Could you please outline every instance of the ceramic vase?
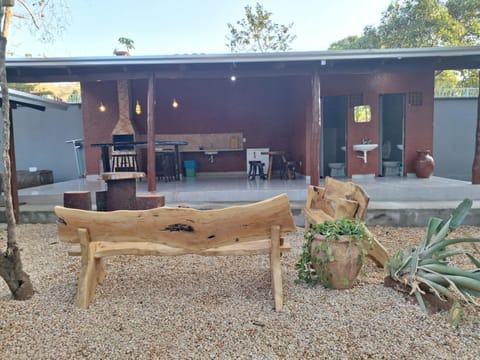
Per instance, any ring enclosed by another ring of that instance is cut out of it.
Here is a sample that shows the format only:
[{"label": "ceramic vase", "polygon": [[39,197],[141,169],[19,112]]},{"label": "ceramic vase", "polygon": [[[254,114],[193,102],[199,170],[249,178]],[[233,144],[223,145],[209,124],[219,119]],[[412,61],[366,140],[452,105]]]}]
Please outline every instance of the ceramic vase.
[{"label": "ceramic vase", "polygon": [[315,234],[311,244],[312,267],[318,273],[327,271],[326,278],[326,286],[336,289],[347,289],[352,287],[354,282],[358,275],[362,266],[359,247],[353,244],[354,238],[350,242],[347,236],[342,237],[338,240],[331,243],[332,254],[334,261],[322,263],[318,263],[315,259],[322,259],[326,255],[321,251],[317,251],[327,240],[323,235]]},{"label": "ceramic vase", "polygon": [[429,178],[433,174],[434,168],[434,160],[431,155],[429,150],[417,150],[417,157],[415,161],[415,173],[418,178]]}]

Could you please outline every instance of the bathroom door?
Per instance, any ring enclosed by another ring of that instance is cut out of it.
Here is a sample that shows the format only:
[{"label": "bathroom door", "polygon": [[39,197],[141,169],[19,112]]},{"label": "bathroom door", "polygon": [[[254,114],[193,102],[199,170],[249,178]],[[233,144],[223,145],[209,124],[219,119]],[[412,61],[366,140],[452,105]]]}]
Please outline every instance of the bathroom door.
[{"label": "bathroom door", "polygon": [[386,176],[399,175],[403,176],[404,162],[404,153],[403,148],[404,144],[405,94],[385,94],[380,96],[380,120],[379,125],[380,143],[383,146],[379,146],[379,172],[380,176]]},{"label": "bathroom door", "polygon": [[[334,170],[335,176],[346,176],[347,151],[345,150],[347,134],[347,96],[328,96],[321,98],[321,109],[322,113],[320,159],[320,175],[323,177],[332,175],[329,165],[337,164],[337,168]],[[338,168],[339,163],[344,165],[344,170]]]}]

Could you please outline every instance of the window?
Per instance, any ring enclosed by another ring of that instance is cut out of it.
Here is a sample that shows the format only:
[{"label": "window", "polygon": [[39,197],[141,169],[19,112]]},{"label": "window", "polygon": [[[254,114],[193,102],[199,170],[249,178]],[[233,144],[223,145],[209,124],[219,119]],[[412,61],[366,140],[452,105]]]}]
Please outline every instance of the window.
[{"label": "window", "polygon": [[354,106],[354,122],[357,123],[366,123],[371,121],[371,109],[370,105],[361,105],[357,106]]}]

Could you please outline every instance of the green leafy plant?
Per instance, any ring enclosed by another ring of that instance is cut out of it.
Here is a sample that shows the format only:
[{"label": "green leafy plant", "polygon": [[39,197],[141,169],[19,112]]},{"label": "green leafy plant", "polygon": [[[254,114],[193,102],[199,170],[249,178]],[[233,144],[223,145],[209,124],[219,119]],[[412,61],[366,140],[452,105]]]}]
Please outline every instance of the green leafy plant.
[{"label": "green leafy plant", "polygon": [[[295,265],[297,272],[297,276],[296,283],[305,283],[310,285],[314,285],[319,283],[327,287],[331,287],[331,274],[328,267],[328,263],[334,262],[335,258],[333,252],[332,243],[340,241],[347,241],[349,246],[357,246],[360,251],[360,256],[359,260],[362,266],[366,261],[366,257],[368,253],[368,248],[373,246],[363,222],[358,220],[338,219],[313,225],[305,234],[305,241],[300,259]],[[312,242],[317,234],[323,235],[326,239],[324,243],[316,246],[314,250],[316,254],[312,254]],[[313,264],[315,261],[318,266],[319,272],[315,270]]]},{"label": "green leafy plant", "polygon": [[[427,309],[423,296],[427,290],[442,299],[448,298],[454,301],[450,313],[449,320],[452,324],[457,325],[462,315],[461,302],[467,302],[479,306],[480,288],[480,262],[470,253],[463,249],[457,248],[450,248],[450,246],[463,243],[473,243],[480,242],[478,238],[462,238],[452,239],[448,238],[452,231],[458,227],[464,220],[472,205],[471,199],[465,199],[453,212],[447,220],[436,218],[430,218],[426,233],[420,245],[396,252],[385,267],[390,277],[394,280],[408,285],[411,289],[423,311],[427,314]],[[472,270],[463,270],[451,264],[451,257],[464,254],[470,260],[474,267]]]},{"label": "green leafy plant", "polygon": [[124,52],[129,53],[131,49],[132,50],[135,49],[134,42],[133,40],[125,37],[121,37],[118,39],[118,43],[120,46],[121,50],[120,50],[117,48],[114,49],[114,54],[116,54],[119,52]]}]

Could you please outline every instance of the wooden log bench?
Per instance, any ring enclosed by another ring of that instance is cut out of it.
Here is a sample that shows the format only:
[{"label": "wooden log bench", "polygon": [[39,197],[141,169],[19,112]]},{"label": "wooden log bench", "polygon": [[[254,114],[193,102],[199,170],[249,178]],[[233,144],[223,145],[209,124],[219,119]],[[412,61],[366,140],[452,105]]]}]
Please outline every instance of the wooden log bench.
[{"label": "wooden log bench", "polygon": [[289,251],[292,247],[281,237],[296,230],[287,195],[283,194],[272,198],[251,204],[212,210],[198,210],[190,208],[158,208],[146,210],[121,210],[109,212],[97,212],[56,206],[57,224],[59,238],[64,242],[81,245],[79,250],[70,252],[70,255],[81,255],[81,265],[77,294],[77,306],[87,309],[94,297],[97,284],[102,284],[105,277],[105,266],[103,258],[118,255],[140,255],[173,256],[189,254],[212,256],[269,255],[272,287],[276,311],[281,311],[283,304],[283,292],[280,259],[281,253]]}]

